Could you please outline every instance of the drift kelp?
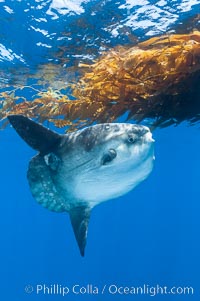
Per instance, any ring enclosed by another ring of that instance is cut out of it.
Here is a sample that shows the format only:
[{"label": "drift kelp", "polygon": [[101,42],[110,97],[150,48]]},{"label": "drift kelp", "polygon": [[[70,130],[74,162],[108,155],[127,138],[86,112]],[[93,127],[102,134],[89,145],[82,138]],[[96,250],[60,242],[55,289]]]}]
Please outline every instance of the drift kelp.
[{"label": "drift kelp", "polygon": [[200,32],[195,30],[192,34],[168,35],[152,38],[131,48],[123,47],[112,49],[105,54],[96,62],[90,65],[80,65],[80,70],[85,71],[76,84],[72,83],[68,85],[71,95],[69,97],[60,92],[62,90],[53,90],[37,93],[33,101],[22,101],[17,104],[14,100],[15,94],[11,99],[10,92],[1,94],[2,102],[2,106],[0,112],[2,120],[9,114],[21,114],[31,117],[40,117],[41,121],[48,120],[52,122],[58,127],[68,126],[74,129],[97,122],[111,122],[128,112],[127,119],[134,119],[138,121],[149,118],[154,120],[154,125],[165,126],[172,123],[179,123],[186,120],[192,123],[199,120],[200,107],[198,99],[200,92],[199,82],[200,78]]}]

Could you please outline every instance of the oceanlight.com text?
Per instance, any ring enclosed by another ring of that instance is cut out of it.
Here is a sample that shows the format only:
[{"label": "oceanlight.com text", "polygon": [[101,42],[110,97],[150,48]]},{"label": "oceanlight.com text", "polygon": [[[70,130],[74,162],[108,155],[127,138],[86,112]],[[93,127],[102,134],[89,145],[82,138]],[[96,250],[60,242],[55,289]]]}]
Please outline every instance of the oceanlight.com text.
[{"label": "oceanlight.com text", "polygon": [[154,285],[155,286],[146,284],[139,286],[130,285],[130,286],[115,284],[106,284],[102,285],[88,284],[83,285],[81,284],[68,285],[54,284],[38,284],[34,286],[30,285],[25,285],[25,291],[27,294],[46,295],[58,295],[62,296],[73,295],[116,295],[144,295],[153,297],[159,295],[194,295],[194,288],[190,286],[162,286],[158,284]]}]

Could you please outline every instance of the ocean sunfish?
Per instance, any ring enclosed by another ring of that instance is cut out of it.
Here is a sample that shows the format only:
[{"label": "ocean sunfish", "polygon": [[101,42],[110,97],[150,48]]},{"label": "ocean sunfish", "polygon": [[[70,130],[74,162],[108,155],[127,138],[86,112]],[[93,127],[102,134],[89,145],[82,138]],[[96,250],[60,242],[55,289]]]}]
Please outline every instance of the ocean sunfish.
[{"label": "ocean sunfish", "polygon": [[39,152],[36,156],[32,158],[29,164],[27,176],[32,194],[38,203],[52,211],[57,212],[68,212],[70,216],[71,222],[81,255],[84,256],[84,252],[86,243],[88,226],[91,211],[93,207],[103,202],[123,195],[131,190],[148,176],[153,168],[154,154],[154,142],[150,131],[146,126],[124,123],[107,123],[94,125],[71,133],[63,134],[59,134],[21,115],[9,115],[8,119],[17,132],[27,143],[31,147]]}]

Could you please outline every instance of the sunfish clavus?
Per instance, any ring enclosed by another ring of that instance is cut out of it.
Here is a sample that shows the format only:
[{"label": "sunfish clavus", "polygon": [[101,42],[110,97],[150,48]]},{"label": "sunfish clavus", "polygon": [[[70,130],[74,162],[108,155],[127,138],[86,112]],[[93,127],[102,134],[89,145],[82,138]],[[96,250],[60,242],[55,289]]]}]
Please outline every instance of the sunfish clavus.
[{"label": "sunfish clavus", "polygon": [[91,126],[72,133],[63,134],[59,134],[21,115],[11,115],[7,118],[18,133],[31,147],[40,152],[30,160],[27,176],[32,194],[38,203],[52,211],[59,212],[68,212],[70,217],[75,236],[82,256],[84,256],[89,219],[92,208],[100,203],[123,195],[131,190],[148,176],[153,168],[154,154],[154,145],[151,132],[146,126],[123,123],[108,123]]}]

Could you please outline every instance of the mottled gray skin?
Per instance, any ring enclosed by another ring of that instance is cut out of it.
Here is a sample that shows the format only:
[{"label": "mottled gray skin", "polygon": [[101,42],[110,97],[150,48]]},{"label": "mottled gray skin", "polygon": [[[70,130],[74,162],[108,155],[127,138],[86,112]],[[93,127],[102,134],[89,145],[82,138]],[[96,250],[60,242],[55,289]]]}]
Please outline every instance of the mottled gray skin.
[{"label": "mottled gray skin", "polygon": [[81,255],[84,255],[84,251],[86,243],[87,231],[91,209],[100,203],[120,196],[131,190],[148,176],[152,169],[154,160],[153,147],[153,141],[149,129],[143,126],[130,124],[121,124],[119,123],[95,125],[76,132],[64,135],[60,135],[45,128],[41,125],[37,124],[29,119],[19,115],[14,115],[9,117],[10,122],[22,138],[31,146],[40,152],[29,162],[28,179],[32,193],[37,202],[50,210],[58,212],[69,212],[75,235],[80,249]]}]

